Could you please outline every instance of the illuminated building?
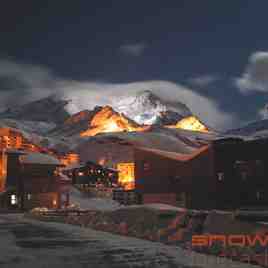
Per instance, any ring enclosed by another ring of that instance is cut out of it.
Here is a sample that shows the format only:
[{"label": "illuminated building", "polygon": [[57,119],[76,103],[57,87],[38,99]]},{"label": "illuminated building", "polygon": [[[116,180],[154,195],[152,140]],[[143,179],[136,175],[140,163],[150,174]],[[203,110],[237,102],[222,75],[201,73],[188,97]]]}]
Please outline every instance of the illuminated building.
[{"label": "illuminated building", "polygon": [[60,208],[69,204],[69,186],[71,181],[66,179],[57,169],[62,166],[56,158],[49,155],[36,152],[25,152],[11,149],[7,149],[3,154],[6,164],[2,166],[3,174],[5,174],[1,181],[2,187],[4,190],[0,197],[0,207],[27,210],[37,207],[56,208]]}]

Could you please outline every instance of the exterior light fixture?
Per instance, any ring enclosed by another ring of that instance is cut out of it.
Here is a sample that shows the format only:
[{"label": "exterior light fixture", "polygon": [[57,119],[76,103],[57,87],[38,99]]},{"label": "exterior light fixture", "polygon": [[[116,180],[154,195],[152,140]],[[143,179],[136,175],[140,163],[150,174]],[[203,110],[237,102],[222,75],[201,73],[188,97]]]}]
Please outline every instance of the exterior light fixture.
[{"label": "exterior light fixture", "polygon": [[17,203],[17,196],[14,194],[12,194],[11,197],[11,205],[16,205]]}]

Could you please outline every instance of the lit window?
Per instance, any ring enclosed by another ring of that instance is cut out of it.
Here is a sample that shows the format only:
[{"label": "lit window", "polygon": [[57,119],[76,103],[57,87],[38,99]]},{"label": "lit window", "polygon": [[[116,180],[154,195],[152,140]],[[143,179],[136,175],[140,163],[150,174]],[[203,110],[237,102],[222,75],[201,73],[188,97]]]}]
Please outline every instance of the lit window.
[{"label": "lit window", "polygon": [[219,181],[223,181],[224,179],[224,173],[220,172],[222,173],[218,173],[218,179]]},{"label": "lit window", "polygon": [[17,199],[16,195],[12,194],[14,195],[11,195],[11,203],[12,205],[16,205],[17,203]]},{"label": "lit window", "polygon": [[31,194],[27,194],[27,199],[30,200],[31,198]]},{"label": "lit window", "polygon": [[55,198],[53,201],[53,206],[56,206],[57,204],[57,200]]}]

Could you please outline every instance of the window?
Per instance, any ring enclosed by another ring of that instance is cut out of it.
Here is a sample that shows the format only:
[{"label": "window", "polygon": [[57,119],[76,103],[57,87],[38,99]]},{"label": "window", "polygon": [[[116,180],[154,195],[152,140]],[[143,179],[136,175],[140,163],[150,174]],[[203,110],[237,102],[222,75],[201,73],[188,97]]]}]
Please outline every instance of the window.
[{"label": "window", "polygon": [[17,196],[14,194],[12,194],[11,197],[11,205],[16,205],[17,203]]},{"label": "window", "polygon": [[27,194],[27,200],[30,200],[31,198],[31,194]]},{"label": "window", "polygon": [[143,165],[143,170],[146,171],[150,170],[150,164],[148,162],[144,162]]},{"label": "window", "polygon": [[225,173],[221,172],[219,173],[218,174],[218,181],[223,181],[224,179],[224,174]]}]

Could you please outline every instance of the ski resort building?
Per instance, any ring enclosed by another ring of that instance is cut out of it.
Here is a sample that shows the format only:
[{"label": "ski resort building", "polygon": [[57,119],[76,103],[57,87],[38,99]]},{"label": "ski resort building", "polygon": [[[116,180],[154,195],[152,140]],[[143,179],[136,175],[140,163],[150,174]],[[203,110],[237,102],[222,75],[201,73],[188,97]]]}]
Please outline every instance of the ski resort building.
[{"label": "ski resort building", "polygon": [[88,162],[84,164],[74,165],[69,166],[64,169],[64,173],[72,179],[72,183],[78,186],[96,186],[97,184],[101,184],[107,187],[111,187],[112,185],[117,183],[118,172],[114,169],[105,167],[99,164],[89,161]]},{"label": "ski resort building", "polygon": [[62,164],[57,159],[49,155],[36,152],[25,152],[12,149],[2,151],[1,159],[1,175],[0,180],[1,184],[0,205],[2,208],[27,210],[37,207],[56,208],[60,208],[63,206],[67,206],[69,202],[69,189],[70,181],[64,176],[59,173],[59,168]]},{"label": "ski resort building", "polygon": [[135,189],[138,194],[142,196],[143,203],[163,203],[185,207],[209,207],[212,196],[209,189],[213,187],[213,165],[211,160],[213,159],[213,153],[209,145],[202,148],[191,154],[182,154],[147,148],[135,148]]},{"label": "ski resort building", "polygon": [[189,208],[204,209],[232,209],[244,207],[268,207],[268,182],[267,178],[268,172],[268,161],[265,153],[268,147],[268,140],[244,141],[240,139],[233,139],[232,138],[218,140],[189,154],[182,154],[146,148],[135,148],[135,190],[142,198],[142,203],[165,203]]},{"label": "ski resort building", "polygon": [[58,155],[58,159],[60,160],[61,164],[64,164],[62,165],[67,166],[79,164],[80,160],[79,155],[73,152],[69,152],[64,154]]}]

